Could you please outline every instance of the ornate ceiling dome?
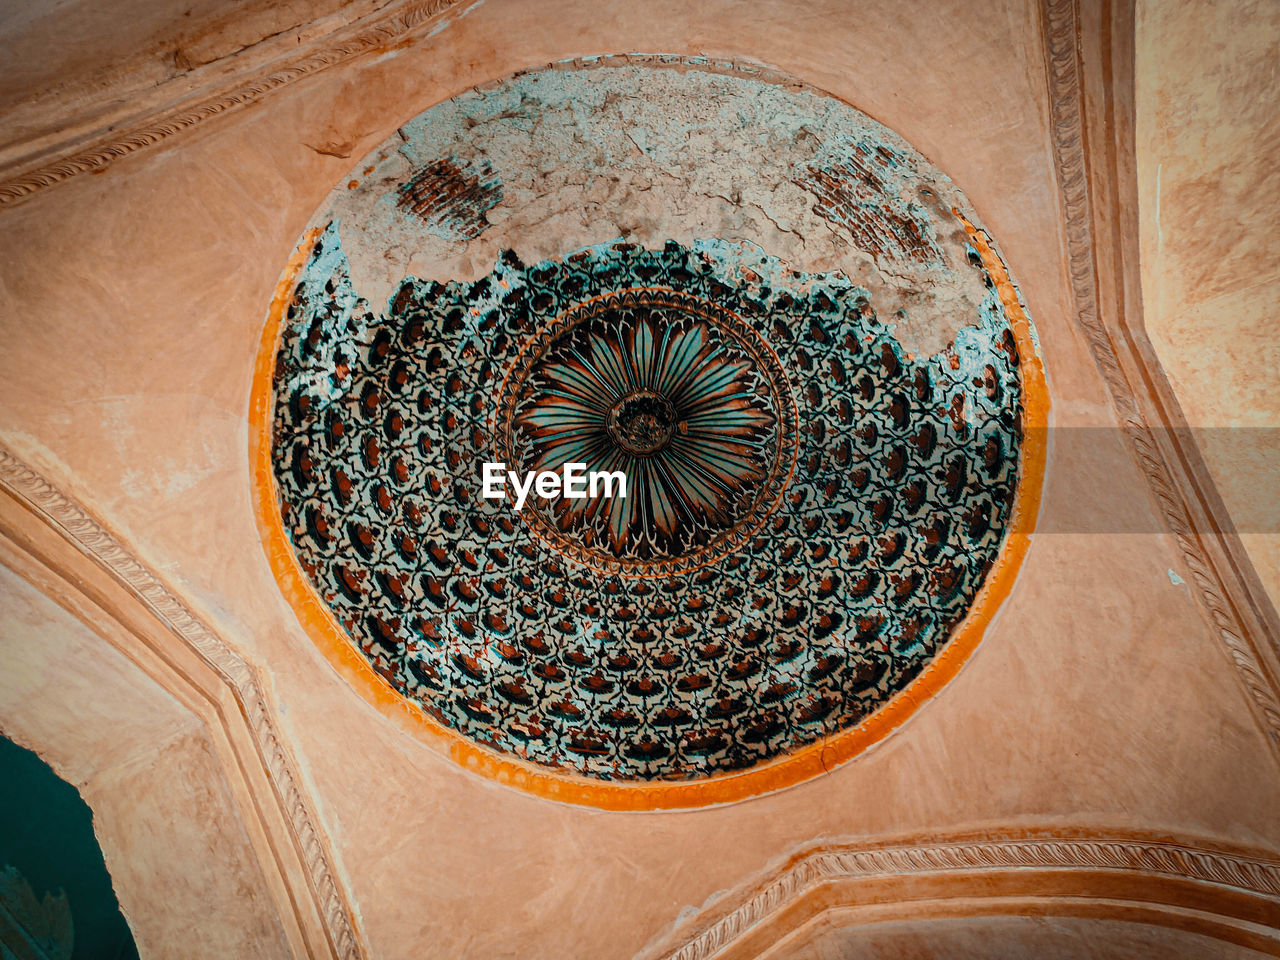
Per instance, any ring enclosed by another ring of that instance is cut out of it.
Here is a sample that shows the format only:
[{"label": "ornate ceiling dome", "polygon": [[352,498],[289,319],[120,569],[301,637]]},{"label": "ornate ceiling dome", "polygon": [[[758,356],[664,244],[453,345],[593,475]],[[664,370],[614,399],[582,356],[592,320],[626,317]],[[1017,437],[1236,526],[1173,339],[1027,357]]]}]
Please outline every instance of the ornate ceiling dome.
[{"label": "ornate ceiling dome", "polygon": [[[350,676],[365,671],[482,768],[544,793],[616,806],[672,805],[737,797],[808,776],[872,743],[957,669],[998,600],[1033,512],[1039,453],[1024,427],[1043,412],[1043,387],[1024,313],[984,235],[968,224],[956,189],[896,136],[840,101],[732,65],[626,59],[549,67],[440,104],[401,129],[321,211],[283,283],[260,379],[262,518],[277,574],[321,644]],[[489,499],[481,494],[486,462],[523,474],[577,463],[626,477],[626,495]]]}]

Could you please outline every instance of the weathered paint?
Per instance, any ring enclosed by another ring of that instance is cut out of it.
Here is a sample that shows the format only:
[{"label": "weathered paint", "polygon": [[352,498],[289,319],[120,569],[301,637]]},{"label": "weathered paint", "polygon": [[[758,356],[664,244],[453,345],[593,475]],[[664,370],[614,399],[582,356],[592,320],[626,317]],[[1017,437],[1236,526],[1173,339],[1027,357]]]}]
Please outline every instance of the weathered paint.
[{"label": "weathered paint", "polygon": [[486,161],[479,163],[474,170],[464,168],[450,158],[441,158],[424,166],[406,182],[397,188],[397,205],[400,210],[413,214],[429,229],[441,236],[465,240],[476,239],[487,227],[486,213],[500,203],[502,198],[501,184]]},{"label": "weathered paint", "polygon": [[[660,59],[672,66],[654,70],[643,57],[603,59],[587,70],[564,64],[460,95],[417,116],[361,165],[357,188],[339,191],[317,214],[312,227],[338,219],[355,287],[374,305],[387,300],[405,275],[442,281],[479,279],[507,248],[529,264],[620,237],[653,248],[672,240],[687,246],[707,236],[756,243],[798,271],[841,274],[874,294],[882,317],[901,312],[900,335],[910,352],[932,354],[950,342],[960,319],[975,310],[984,293],[975,272],[966,268],[965,237],[949,211],[963,201],[946,176],[922,165],[919,156],[893,133],[839,101],[796,85],[782,86],[761,70]],[[501,200],[491,206],[471,205],[463,214],[464,232],[408,214],[388,184],[403,184],[444,162],[501,189]]]}]

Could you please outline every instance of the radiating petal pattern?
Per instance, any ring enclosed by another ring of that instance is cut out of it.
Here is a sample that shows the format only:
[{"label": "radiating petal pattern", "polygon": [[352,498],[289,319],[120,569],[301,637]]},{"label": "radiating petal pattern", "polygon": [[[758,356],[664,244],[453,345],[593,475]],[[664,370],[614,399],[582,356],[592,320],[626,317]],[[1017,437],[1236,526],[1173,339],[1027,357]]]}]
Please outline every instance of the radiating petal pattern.
[{"label": "radiating petal pattern", "polygon": [[623,471],[629,495],[607,504],[591,497],[528,502],[529,519],[574,557],[588,563],[635,572],[665,572],[703,562],[716,548],[759,522],[776,499],[794,449],[794,403],[774,354],[752,329],[728,311],[710,302],[671,289],[636,288],[619,290],[566,312],[540,337],[510,385],[509,451],[521,470],[561,470],[566,462],[584,463],[588,471]]}]

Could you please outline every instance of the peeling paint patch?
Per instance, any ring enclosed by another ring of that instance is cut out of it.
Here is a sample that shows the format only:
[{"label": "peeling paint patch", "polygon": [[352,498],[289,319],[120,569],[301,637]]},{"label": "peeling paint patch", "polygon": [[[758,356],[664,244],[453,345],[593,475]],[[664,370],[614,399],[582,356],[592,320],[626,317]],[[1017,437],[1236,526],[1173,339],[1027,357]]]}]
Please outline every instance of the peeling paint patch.
[{"label": "peeling paint patch", "polygon": [[[354,287],[373,304],[385,304],[405,275],[441,281],[479,279],[505,249],[532,263],[619,238],[653,248],[670,240],[689,246],[706,237],[757,244],[796,270],[812,274],[838,273],[871,293],[881,317],[909,352],[929,357],[948,347],[961,327],[972,323],[986,292],[953,209],[968,209],[951,182],[891,131],[847,105],[812,90],[768,81],[764,69],[632,55],[591,62],[590,70],[563,64],[509,78],[436,105],[400,128],[398,136],[361,163],[356,187],[339,193],[311,226],[339,219]],[[410,182],[422,178],[412,194],[427,220],[401,206]],[[442,157],[460,170],[461,179],[440,166]],[[450,199],[451,191],[485,195]],[[461,178],[477,179],[472,191]]]},{"label": "peeling paint patch", "polygon": [[397,208],[415,216],[429,227],[439,229],[461,240],[477,239],[489,225],[486,214],[500,203],[503,195],[501,183],[488,162],[481,160],[471,173],[450,158],[441,158],[426,165],[397,189]]},{"label": "peeling paint patch", "polygon": [[847,157],[818,166],[808,166],[808,174],[795,182],[815,197],[814,213],[849,232],[855,245],[871,253],[876,259],[899,263],[911,261],[928,266],[943,266],[943,260],[922,212],[895,196],[890,185],[878,171],[897,165],[897,154],[886,146],[857,144]]}]

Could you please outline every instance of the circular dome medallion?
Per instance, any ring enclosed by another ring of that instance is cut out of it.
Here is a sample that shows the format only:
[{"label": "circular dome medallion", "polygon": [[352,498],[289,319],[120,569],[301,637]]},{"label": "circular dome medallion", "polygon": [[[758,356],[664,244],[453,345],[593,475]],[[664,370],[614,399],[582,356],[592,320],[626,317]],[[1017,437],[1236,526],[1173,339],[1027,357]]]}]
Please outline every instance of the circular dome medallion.
[{"label": "circular dome medallion", "polygon": [[[669,445],[679,425],[687,430],[687,420],[682,419],[675,405],[664,393],[638,386],[628,386],[609,403],[604,419],[605,429],[610,440],[622,454],[638,458],[644,458],[661,451]],[[529,406],[538,406],[535,399]]]},{"label": "circular dome medallion", "polygon": [[[544,796],[617,809],[680,807],[735,800],[819,775],[885,736],[960,669],[1013,581],[1038,504],[1047,398],[1031,327],[1001,262],[956,187],[893,133],[846,104],[760,69],[658,56],[559,64],[467,93],[423,112],[365,160],[316,215],[276,292],[255,379],[253,447],[258,516],[273,572],[311,637],[364,697],[472,770]],[[574,464],[614,479],[587,496],[487,495],[486,464],[524,475]]]},{"label": "circular dome medallion", "polygon": [[748,324],[716,303],[670,289],[629,287],[574,306],[542,330],[525,349],[505,383],[499,403],[498,462],[516,464],[521,472],[561,469],[563,463],[582,463],[587,472],[620,472],[626,477],[626,496],[535,499],[525,508],[528,519],[547,542],[581,563],[603,571],[659,577],[706,564],[743,544],[776,502],[795,461],[797,422],[795,402],[777,356]]}]

